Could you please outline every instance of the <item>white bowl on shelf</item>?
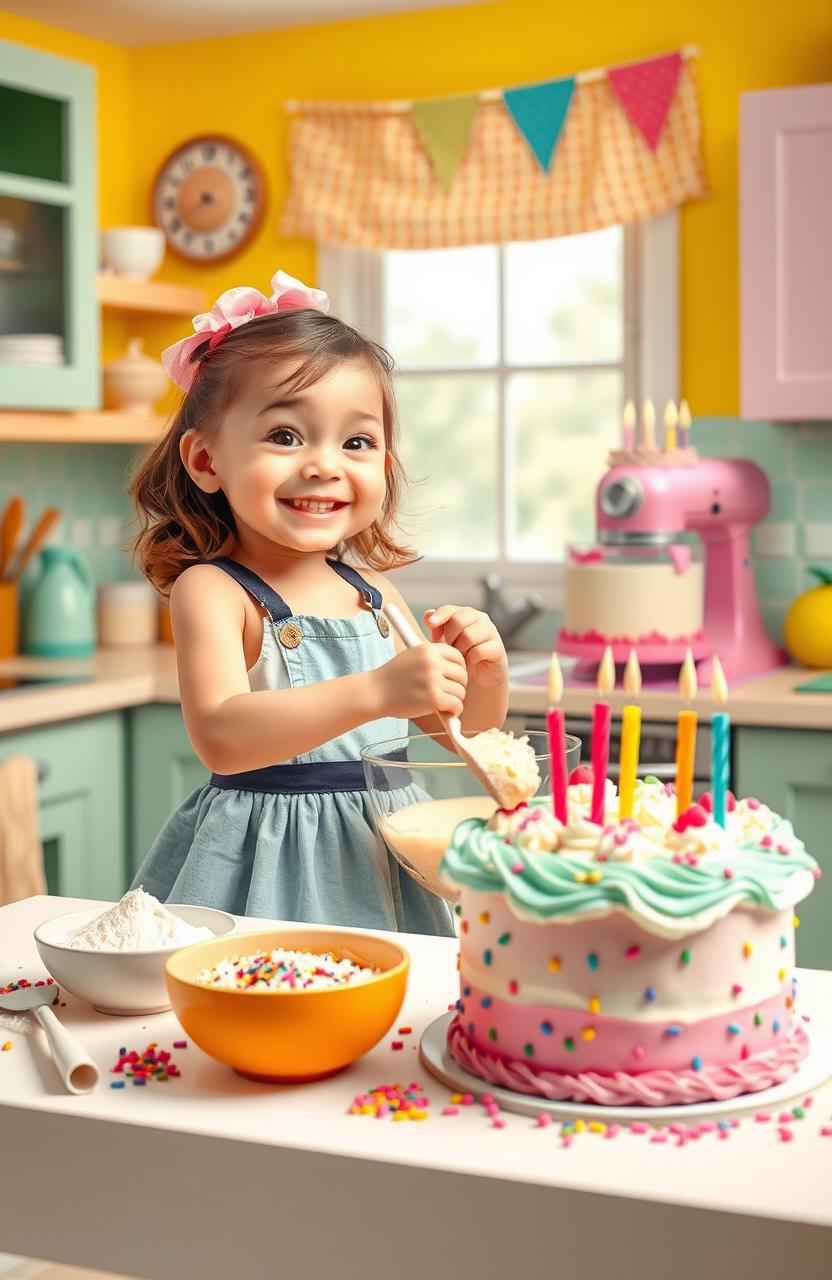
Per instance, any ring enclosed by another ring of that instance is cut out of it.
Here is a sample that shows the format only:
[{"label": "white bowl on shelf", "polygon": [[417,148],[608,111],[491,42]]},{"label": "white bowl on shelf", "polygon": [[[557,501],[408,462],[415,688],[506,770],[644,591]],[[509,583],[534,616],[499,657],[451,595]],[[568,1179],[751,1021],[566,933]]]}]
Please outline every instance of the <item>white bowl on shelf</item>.
[{"label": "white bowl on shelf", "polygon": [[[165,980],[165,963],[169,956],[188,943],[142,950],[97,951],[72,948],[67,943],[68,934],[99,917],[106,906],[100,905],[49,919],[35,929],[34,936],[39,954],[47,970],[61,988],[88,1002],[101,1012],[124,1015],[162,1012],[172,1008]],[[236,922],[233,916],[223,911],[202,906],[165,904],[167,910],[190,925],[208,928],[218,938],[236,932]]]},{"label": "white bowl on shelf", "polygon": [[164,231],[155,227],[118,227],[101,231],[101,258],[103,267],[122,277],[138,280],[147,280],[156,272],[164,257],[165,242]]}]

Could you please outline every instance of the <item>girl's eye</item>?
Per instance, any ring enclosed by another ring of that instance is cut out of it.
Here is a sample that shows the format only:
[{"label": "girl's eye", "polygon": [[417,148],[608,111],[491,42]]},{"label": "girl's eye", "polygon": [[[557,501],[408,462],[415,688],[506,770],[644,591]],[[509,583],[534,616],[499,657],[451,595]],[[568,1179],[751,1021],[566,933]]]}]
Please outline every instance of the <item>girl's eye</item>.
[{"label": "girl's eye", "polygon": [[372,437],[366,436],[356,436],[348,439],[344,444],[344,448],[353,451],[359,451],[367,449],[374,449],[377,447],[376,442]]},{"label": "girl's eye", "polygon": [[277,444],[287,446],[291,446],[301,440],[295,430],[285,427],[280,427],[271,431],[267,437],[268,441]]}]

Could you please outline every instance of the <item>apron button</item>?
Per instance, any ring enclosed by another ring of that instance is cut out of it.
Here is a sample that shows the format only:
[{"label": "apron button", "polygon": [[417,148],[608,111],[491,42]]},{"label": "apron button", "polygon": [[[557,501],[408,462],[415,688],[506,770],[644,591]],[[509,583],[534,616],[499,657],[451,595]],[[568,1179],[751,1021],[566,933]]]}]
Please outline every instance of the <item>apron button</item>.
[{"label": "apron button", "polygon": [[303,638],[303,631],[299,624],[295,621],[287,621],[281,627],[278,633],[278,639],[284,647],[291,649],[297,648]]},{"label": "apron button", "polygon": [[383,638],[387,638],[390,633],[390,628],[387,619],[384,614],[379,612],[377,615],[377,624],[379,632]]}]

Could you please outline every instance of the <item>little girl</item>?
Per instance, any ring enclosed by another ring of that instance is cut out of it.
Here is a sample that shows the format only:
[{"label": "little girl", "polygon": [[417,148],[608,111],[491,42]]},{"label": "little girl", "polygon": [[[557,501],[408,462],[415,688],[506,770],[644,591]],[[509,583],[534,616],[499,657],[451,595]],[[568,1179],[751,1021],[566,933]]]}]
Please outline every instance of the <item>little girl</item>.
[{"label": "little girl", "polygon": [[417,559],[395,543],[392,531],[404,477],[399,458],[391,360],[385,351],[333,316],[326,295],[278,271],[269,298],[250,288],[231,289],[193,323],[195,332],[163,352],[164,367],[186,394],[166,434],[142,463],[130,486],[143,524],[134,544],[145,576],[170,598],[183,716],[192,746],[213,776],[170,816],[133,881],[164,901],[204,904],[260,917],[451,935],[451,909],[400,869],[374,830],[359,752],[367,744],[406,735],[409,718],[424,732],[442,732],[435,712],[462,716],[466,729],[477,731],[501,725],[507,710],[507,657],[490,618],[470,608],[445,605],[424,615],[434,642],[403,650],[380,610],[385,598],[414,620],[398,591],[381,572]]}]

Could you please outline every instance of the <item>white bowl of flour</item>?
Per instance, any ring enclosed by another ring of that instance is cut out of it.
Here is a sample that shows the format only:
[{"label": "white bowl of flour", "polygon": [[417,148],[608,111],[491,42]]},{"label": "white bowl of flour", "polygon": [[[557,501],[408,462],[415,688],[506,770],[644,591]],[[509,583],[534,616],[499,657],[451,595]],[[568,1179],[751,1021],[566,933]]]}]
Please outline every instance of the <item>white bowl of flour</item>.
[{"label": "white bowl of flour", "polygon": [[128,892],[117,904],[98,906],[52,918],[35,928],[34,937],[42,961],[59,986],[92,1004],[98,1011],[114,1014],[147,1014],[169,1010],[171,1005],[165,980],[165,960],[175,949],[235,932],[235,918],[226,912],[202,906],[163,904],[140,888]]}]

